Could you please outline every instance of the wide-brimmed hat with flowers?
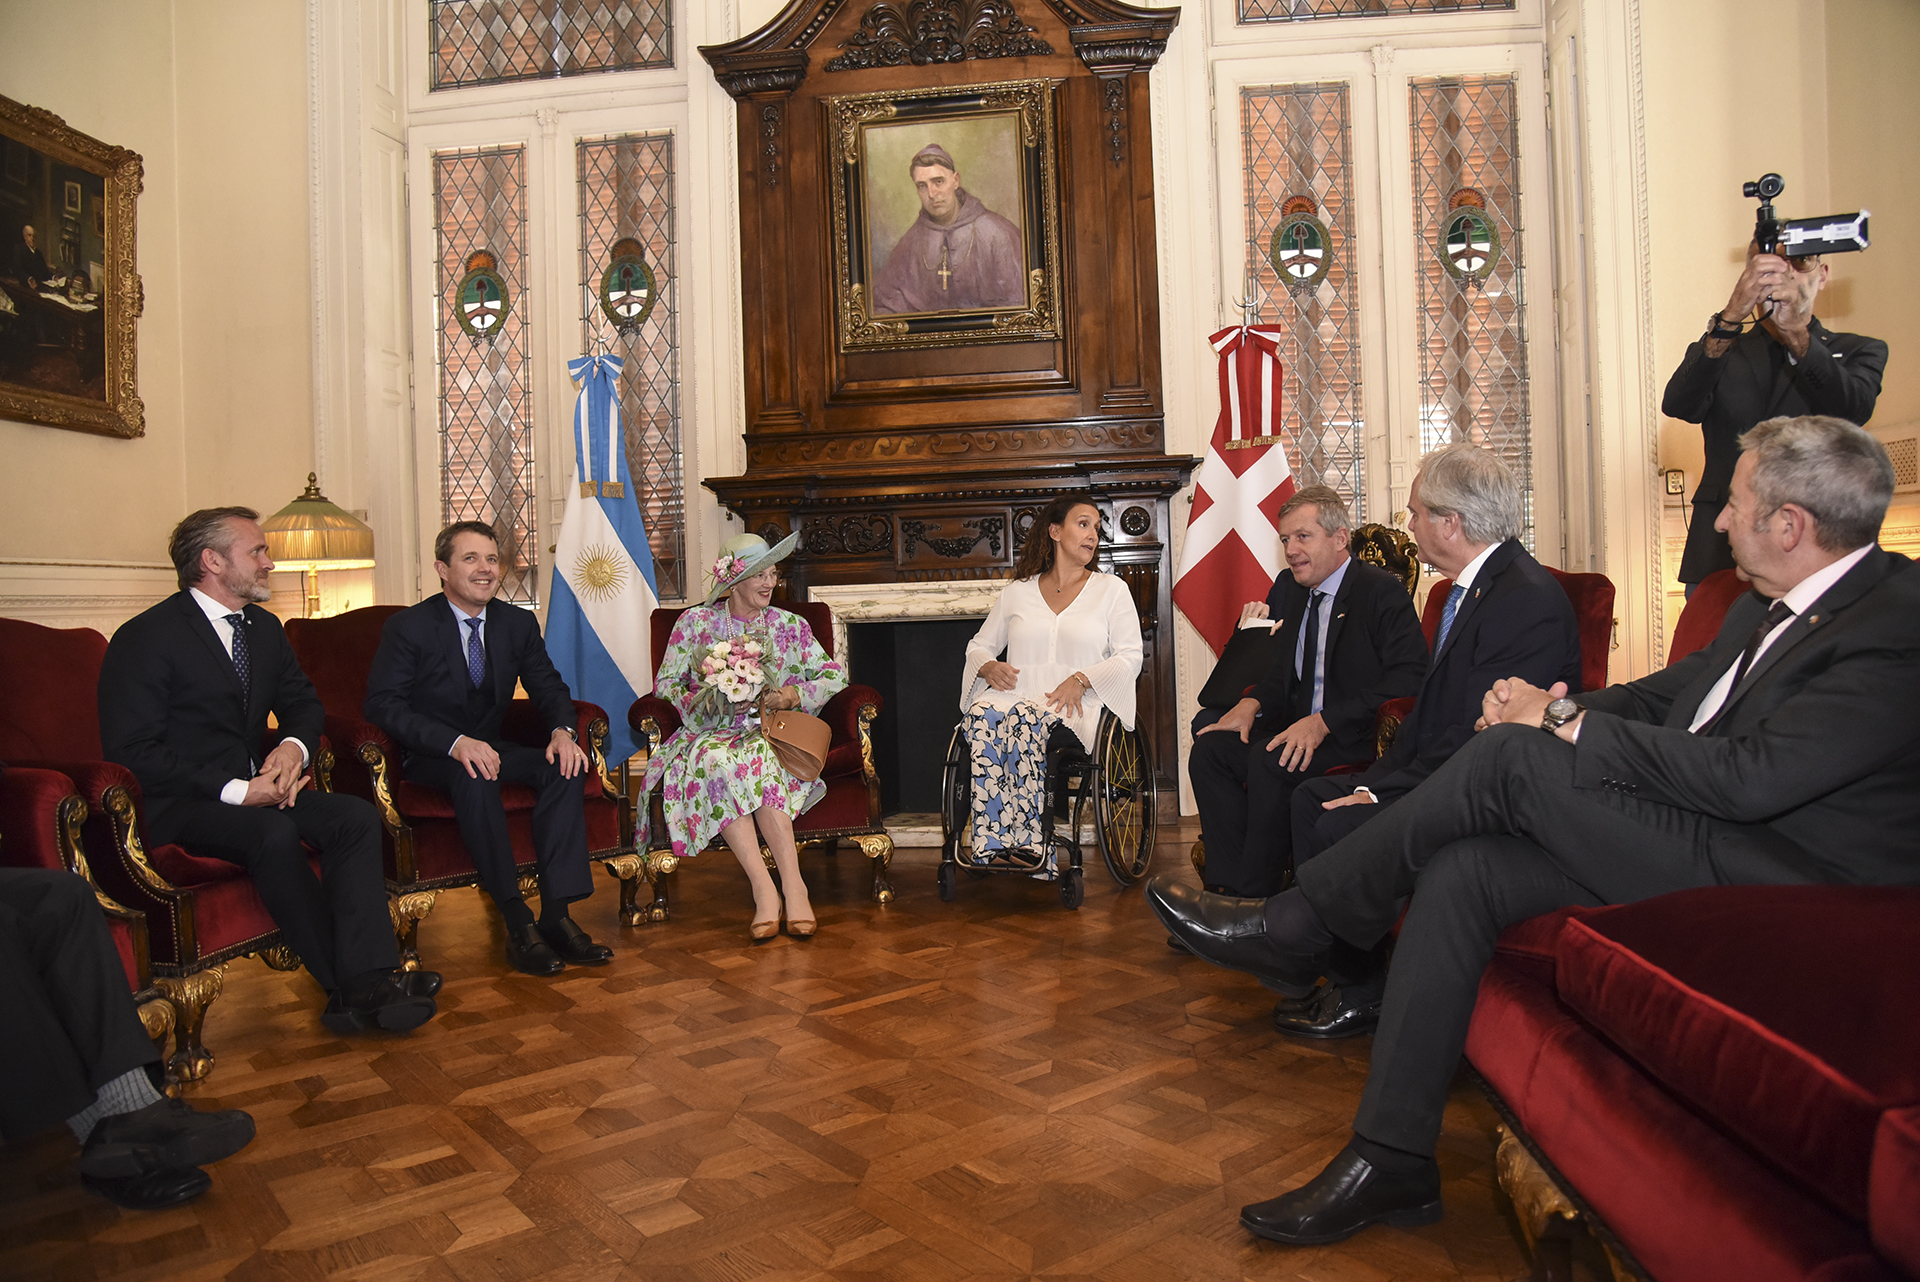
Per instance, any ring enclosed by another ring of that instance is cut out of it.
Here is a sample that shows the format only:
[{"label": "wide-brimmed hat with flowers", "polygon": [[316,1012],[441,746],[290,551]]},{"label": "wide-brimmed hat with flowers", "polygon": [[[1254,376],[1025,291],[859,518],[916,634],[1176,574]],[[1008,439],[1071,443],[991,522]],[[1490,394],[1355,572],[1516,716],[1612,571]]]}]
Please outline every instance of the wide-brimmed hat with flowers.
[{"label": "wide-brimmed hat with flowers", "polygon": [[797,543],[798,530],[775,545],[770,547],[761,535],[753,533],[743,533],[732,536],[723,544],[719,555],[709,569],[709,587],[704,604],[711,604],[737,584],[789,555]]}]

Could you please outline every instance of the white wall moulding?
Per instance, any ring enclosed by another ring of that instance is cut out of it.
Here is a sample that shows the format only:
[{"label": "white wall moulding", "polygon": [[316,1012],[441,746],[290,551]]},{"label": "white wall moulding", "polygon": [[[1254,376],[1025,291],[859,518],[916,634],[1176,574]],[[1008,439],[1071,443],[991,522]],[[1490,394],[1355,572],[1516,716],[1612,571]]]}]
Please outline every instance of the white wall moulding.
[{"label": "white wall moulding", "polygon": [[55,628],[89,627],[109,637],[122,623],[178,590],[173,569],[170,563],[115,561],[68,561],[48,559],[0,558],[0,617],[20,619]]}]

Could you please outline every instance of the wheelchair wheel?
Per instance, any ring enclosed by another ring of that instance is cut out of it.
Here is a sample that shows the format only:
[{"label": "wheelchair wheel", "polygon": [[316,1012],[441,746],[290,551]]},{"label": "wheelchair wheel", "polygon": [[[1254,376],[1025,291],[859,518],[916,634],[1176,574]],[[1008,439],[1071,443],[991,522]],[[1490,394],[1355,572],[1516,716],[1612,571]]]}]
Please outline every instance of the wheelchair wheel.
[{"label": "wheelchair wheel", "polygon": [[971,779],[970,758],[964,732],[964,725],[956,725],[951,735],[943,769],[941,821],[942,825],[942,860],[949,864],[958,862],[962,843],[970,822],[971,802]]},{"label": "wheelchair wheel", "polygon": [[1084,894],[1083,876],[1080,869],[1066,869],[1060,873],[1060,896],[1065,907],[1071,910],[1077,910],[1083,900]]},{"label": "wheelchair wheel", "polygon": [[1124,727],[1110,713],[1103,715],[1097,733],[1095,757],[1096,768],[1092,795],[1095,839],[1101,855],[1115,881],[1123,887],[1132,885],[1146,874],[1153,855],[1157,823],[1157,794],[1152,757],[1144,735]]},{"label": "wheelchair wheel", "polygon": [[943,902],[951,902],[956,896],[956,867],[953,863],[943,862],[938,865],[937,877],[938,897]]}]

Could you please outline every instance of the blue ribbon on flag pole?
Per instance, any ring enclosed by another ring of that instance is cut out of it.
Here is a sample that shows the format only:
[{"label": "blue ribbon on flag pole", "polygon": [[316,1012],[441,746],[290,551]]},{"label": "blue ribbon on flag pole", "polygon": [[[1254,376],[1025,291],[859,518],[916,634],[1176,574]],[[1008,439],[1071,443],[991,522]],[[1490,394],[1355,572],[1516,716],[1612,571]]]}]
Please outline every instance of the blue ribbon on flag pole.
[{"label": "blue ribbon on flag pole", "polygon": [[568,373],[580,388],[574,412],[575,486],[569,489],[550,582],[546,643],[550,656],[575,697],[599,705],[609,716],[608,765],[623,763],[636,749],[634,734],[627,723],[627,710],[639,694],[651,688],[648,620],[658,604],[657,583],[650,546],[627,461],[619,410],[618,383],[622,358],[604,353],[569,360]]}]

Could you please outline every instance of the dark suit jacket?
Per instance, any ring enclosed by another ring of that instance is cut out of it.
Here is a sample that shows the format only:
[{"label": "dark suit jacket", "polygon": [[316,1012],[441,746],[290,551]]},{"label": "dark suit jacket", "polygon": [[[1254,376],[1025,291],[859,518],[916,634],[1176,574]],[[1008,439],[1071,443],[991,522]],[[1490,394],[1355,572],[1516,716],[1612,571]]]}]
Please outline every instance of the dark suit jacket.
[{"label": "dark suit jacket", "polygon": [[[1427,669],[1427,646],[1409,595],[1399,579],[1384,569],[1353,559],[1333,599],[1327,630],[1327,661],[1322,714],[1334,742],[1346,750],[1368,749],[1374,740],[1377,710],[1388,699],[1414,694]],[[1287,724],[1297,684],[1293,660],[1311,594],[1286,573],[1268,601],[1274,617],[1283,623],[1272,636],[1269,675],[1249,693],[1261,703],[1263,715]]]},{"label": "dark suit jacket", "polygon": [[325,718],[321,703],[289,646],[278,618],[256,604],[243,607],[250,653],[251,697],[246,699],[233,662],[203,611],[188,593],[182,590],[127,622],[114,633],[102,665],[98,688],[102,744],[106,758],[128,767],[139,780],[150,821],[165,813],[170,801],[182,799],[216,800],[229,780],[251,778],[266,755],[268,713],[277,718],[282,736],[300,738],[311,758],[317,752]]},{"label": "dark suit jacket", "polygon": [[1746,826],[1718,836],[1710,855],[1725,881],[1779,880],[1766,866],[1783,864],[1802,880],[1871,884],[1920,884],[1920,573],[1906,557],[1874,549],[1761,654],[1705,734],[1686,730],[1706,693],[1734,662],[1770,603],[1752,592],[1732,605],[1715,643],[1656,673],[1579,698],[1588,711],[1578,738],[1574,786],[1604,788]]},{"label": "dark suit jacket", "polygon": [[1809,352],[1795,364],[1785,360],[1785,349],[1759,327],[1740,336],[1719,359],[1707,358],[1703,339],[1693,343],[1665,389],[1661,411],[1670,417],[1703,425],[1705,464],[1693,498],[1694,509],[1679,579],[1695,584],[1717,570],[1734,566],[1727,540],[1712,527],[1725,501],[1738,454],[1737,436],[1762,421],[1776,416],[1828,415],[1865,425],[1874,410],[1888,354],[1887,344],[1876,339],[1829,331],[1815,319],[1811,322]]},{"label": "dark suit jacket", "polygon": [[505,712],[518,680],[540,712],[549,734],[555,729],[575,730],[577,718],[568,688],[549,659],[534,614],[522,608],[495,599],[486,607],[483,634],[492,674],[494,699],[486,716],[476,721],[469,715],[471,682],[463,656],[464,635],[444,594],[437,594],[389,618],[368,675],[364,714],[408,752],[445,756],[460,735],[497,745]]},{"label": "dark suit jacket", "polygon": [[1352,781],[1368,787],[1383,800],[1392,800],[1417,786],[1471,737],[1485,695],[1497,679],[1517,676],[1543,688],[1562,680],[1571,691],[1580,689],[1581,653],[1576,614],[1562,586],[1515,540],[1507,540],[1490,554],[1457,610],[1452,628],[1430,665],[1415,704],[1386,755]]}]

